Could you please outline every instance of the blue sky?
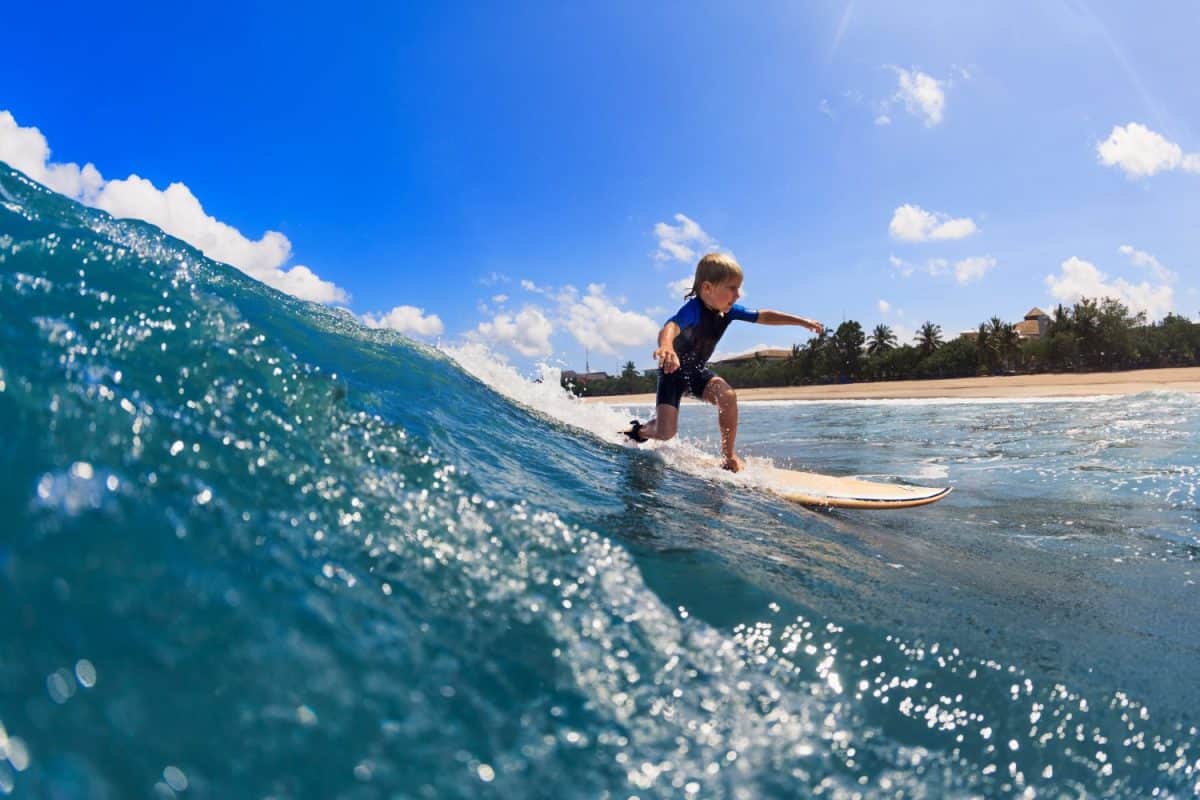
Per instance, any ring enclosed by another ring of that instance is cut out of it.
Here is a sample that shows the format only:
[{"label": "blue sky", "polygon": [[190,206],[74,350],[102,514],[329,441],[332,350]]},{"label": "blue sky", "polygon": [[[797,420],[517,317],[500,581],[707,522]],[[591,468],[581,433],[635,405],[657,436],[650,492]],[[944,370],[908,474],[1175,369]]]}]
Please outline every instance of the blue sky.
[{"label": "blue sky", "polygon": [[[117,214],[146,218],[286,292],[348,307],[367,322],[450,344],[475,339],[526,367],[541,359],[571,368],[615,369],[627,359],[651,367],[654,332],[681,302],[676,285],[706,248],[728,249],[746,268],[745,303],[836,322],[888,323],[906,339],[927,318],[956,333],[995,314],[1014,322],[1030,308],[1108,292],[1158,318],[1169,309],[1196,318],[1200,308],[1200,61],[1195,3],[1125,4],[1045,1],[995,4],[855,2],[759,3],[747,14],[731,3],[416,4],[210,4],[186,10],[170,4],[20,4],[5,11],[5,58],[0,61],[0,157],[61,191]],[[722,343],[722,352],[805,341],[803,329],[736,325]]]}]

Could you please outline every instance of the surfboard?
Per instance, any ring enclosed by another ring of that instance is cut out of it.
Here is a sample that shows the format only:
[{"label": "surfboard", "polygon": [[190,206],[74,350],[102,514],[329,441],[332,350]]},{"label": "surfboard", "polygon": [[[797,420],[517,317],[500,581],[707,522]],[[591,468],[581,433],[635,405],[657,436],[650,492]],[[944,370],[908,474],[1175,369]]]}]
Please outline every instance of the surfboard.
[{"label": "surfboard", "polygon": [[862,509],[896,509],[925,505],[939,501],[952,492],[952,487],[928,487],[905,484],[878,482],[849,477],[838,477],[766,466],[754,470],[762,477],[769,490],[785,499],[809,506]]},{"label": "surfboard", "polygon": [[[840,477],[788,469],[762,464],[753,464],[745,474],[757,486],[783,498],[803,505],[830,508],[865,509],[900,509],[932,504],[951,494],[952,487],[932,487],[867,480],[853,477]],[[697,466],[720,471],[721,461],[706,455],[696,459]]]}]

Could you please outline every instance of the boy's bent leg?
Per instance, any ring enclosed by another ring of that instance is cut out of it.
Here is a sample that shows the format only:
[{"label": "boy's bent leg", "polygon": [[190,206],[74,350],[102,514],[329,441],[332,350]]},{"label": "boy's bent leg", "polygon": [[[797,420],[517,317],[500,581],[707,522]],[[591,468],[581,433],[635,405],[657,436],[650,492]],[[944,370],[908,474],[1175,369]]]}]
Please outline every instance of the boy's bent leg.
[{"label": "boy's bent leg", "polygon": [[639,431],[642,435],[652,439],[668,440],[674,437],[677,431],[678,408],[669,404],[659,404],[656,408],[655,418],[640,426]]},{"label": "boy's bent leg", "polygon": [[736,394],[732,387],[722,378],[714,377],[708,383],[703,392],[703,399],[717,406],[723,459],[723,467],[734,472],[740,471],[744,466],[744,462],[737,456],[735,447],[738,423],[738,411]]},{"label": "boy's bent leg", "polygon": [[628,435],[632,438],[644,437],[648,439],[668,440],[674,437],[676,433],[680,400],[687,384],[681,371],[677,370],[672,373],[660,373],[656,394],[656,414],[650,421],[644,424],[635,423]]}]

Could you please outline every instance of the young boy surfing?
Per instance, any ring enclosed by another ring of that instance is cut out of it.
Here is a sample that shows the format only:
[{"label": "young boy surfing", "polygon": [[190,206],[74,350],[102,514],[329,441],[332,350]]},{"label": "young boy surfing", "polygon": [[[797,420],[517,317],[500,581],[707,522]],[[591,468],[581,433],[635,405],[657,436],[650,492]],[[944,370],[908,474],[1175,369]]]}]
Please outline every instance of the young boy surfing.
[{"label": "young boy surfing", "polygon": [[709,370],[706,365],[722,335],[733,320],[740,320],[770,325],[799,325],[819,334],[824,327],[816,321],[772,310],[749,311],[737,304],[743,280],[742,268],[731,256],[711,252],[699,261],[689,299],[660,331],[654,356],[660,367],[657,389],[655,417],[644,424],[636,420],[625,434],[640,444],[650,439],[669,440],[676,435],[680,401],[684,392],[717,406],[724,468],[736,472],[745,466],[735,450],[738,416],[736,393],[726,381]]}]

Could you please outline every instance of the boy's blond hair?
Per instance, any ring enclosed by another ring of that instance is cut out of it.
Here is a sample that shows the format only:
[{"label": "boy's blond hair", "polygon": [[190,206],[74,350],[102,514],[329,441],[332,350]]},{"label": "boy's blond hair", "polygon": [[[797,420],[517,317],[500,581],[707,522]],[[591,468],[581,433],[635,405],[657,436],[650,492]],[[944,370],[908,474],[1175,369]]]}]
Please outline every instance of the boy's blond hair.
[{"label": "boy's blond hair", "polygon": [[715,285],[719,285],[733,278],[742,279],[744,275],[742,269],[736,260],[730,255],[721,253],[709,253],[702,257],[697,265],[692,289],[685,295],[685,299],[698,296],[703,283],[709,282]]}]

